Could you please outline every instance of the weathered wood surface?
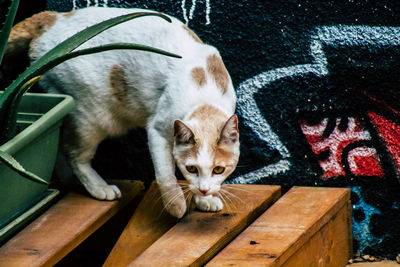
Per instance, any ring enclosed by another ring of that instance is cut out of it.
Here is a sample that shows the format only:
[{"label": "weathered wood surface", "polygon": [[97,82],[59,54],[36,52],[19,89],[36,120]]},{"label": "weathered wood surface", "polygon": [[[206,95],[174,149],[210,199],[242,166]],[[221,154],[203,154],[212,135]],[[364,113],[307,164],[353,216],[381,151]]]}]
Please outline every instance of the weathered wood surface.
[{"label": "weathered wood surface", "polygon": [[[280,197],[280,186],[256,185],[233,185],[225,187],[233,196],[228,194],[232,202],[229,207],[225,207],[221,212],[211,213],[192,211],[181,220],[135,259],[131,262],[129,266],[201,266],[211,258],[223,247],[264,211],[274,202]],[[153,214],[149,216],[158,216],[158,211],[154,215],[154,210],[148,208],[147,212]],[[147,241],[143,238],[134,242],[145,242]],[[115,262],[115,266],[124,266]]]},{"label": "weathered wood surface", "polygon": [[143,188],[143,183],[135,181],[122,181],[111,181],[120,188],[122,193],[122,199],[115,201],[99,201],[89,197],[75,193],[69,193],[38,218],[0,248],[0,266],[52,266],[72,250],[108,220],[135,197]]},{"label": "weathered wood surface", "polygon": [[154,242],[172,227],[176,224],[178,220],[167,213],[164,208],[157,183],[153,182],[140,203],[131,219],[129,221],[123,232],[116,243],[103,266],[111,266],[126,266],[150,246]]},{"label": "weathered wood surface", "polygon": [[206,265],[209,266],[330,266],[344,266],[351,255],[351,223],[350,190],[341,188],[294,187],[281,198]]}]

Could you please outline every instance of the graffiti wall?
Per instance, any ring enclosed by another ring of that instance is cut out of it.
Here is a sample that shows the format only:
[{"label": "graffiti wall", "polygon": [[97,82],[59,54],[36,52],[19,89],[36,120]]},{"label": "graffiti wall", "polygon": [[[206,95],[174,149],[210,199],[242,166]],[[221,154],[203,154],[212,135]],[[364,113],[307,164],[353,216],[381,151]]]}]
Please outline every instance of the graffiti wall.
[{"label": "graffiti wall", "polygon": [[[176,16],[196,31],[203,40],[218,47],[234,82],[238,97],[237,112],[239,116],[242,146],[239,166],[228,182],[233,183],[252,183],[281,184],[286,191],[293,185],[349,187],[352,191],[354,247],[360,253],[394,258],[400,251],[400,74],[400,5],[392,1],[350,1],[337,3],[333,1],[251,1],[173,0],[156,1],[128,0],[48,0],[48,9],[63,11],[95,5],[100,6],[140,7],[153,9]],[[154,177],[146,146],[146,137],[142,131],[134,131],[117,142],[110,140],[103,143],[98,152],[94,165],[103,176],[110,178]]]}]

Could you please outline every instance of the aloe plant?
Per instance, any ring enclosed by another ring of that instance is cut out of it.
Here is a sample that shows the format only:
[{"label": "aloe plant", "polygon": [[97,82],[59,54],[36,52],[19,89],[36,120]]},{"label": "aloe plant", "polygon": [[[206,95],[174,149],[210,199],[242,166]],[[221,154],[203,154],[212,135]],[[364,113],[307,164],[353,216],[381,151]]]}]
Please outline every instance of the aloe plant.
[{"label": "aloe plant", "polygon": [[[74,57],[110,50],[119,49],[126,49],[148,51],[173,57],[180,58],[178,55],[165,51],[151,47],[138,44],[120,43],[115,43],[79,50],[74,50],[85,42],[102,32],[118,24],[141,17],[148,16],[157,16],[171,23],[170,18],[163,14],[152,12],[139,12],[125,15],[124,15],[107,20],[87,28],[79,32],[58,45],[44,55],[36,61],[22,73],[8,86],[0,97],[0,145],[13,137],[16,131],[16,125],[17,109],[22,96],[44,73],[59,64]],[[5,51],[5,49],[18,6],[20,0],[12,0],[4,23],[0,32],[0,63]],[[15,163],[10,155],[5,156],[4,152],[0,154],[0,160],[20,173],[24,173],[23,177],[28,177],[32,180],[43,183],[44,181],[26,171],[17,164],[9,164],[10,162]]]},{"label": "aloe plant", "polygon": [[[1,62],[5,52],[5,48],[7,43],[8,37],[10,33],[17,11],[17,9],[19,4],[19,0],[14,0],[16,1],[11,1],[11,3],[4,22],[1,29],[0,36],[0,64]],[[3,6],[4,2],[4,1],[0,2]]]}]

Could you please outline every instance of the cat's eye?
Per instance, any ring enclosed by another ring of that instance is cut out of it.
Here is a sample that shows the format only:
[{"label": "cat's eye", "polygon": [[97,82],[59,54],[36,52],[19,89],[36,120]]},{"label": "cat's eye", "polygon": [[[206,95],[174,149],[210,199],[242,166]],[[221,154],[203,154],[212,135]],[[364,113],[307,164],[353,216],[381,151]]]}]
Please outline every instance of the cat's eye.
[{"label": "cat's eye", "polygon": [[225,170],[225,168],[221,166],[217,166],[213,169],[213,173],[216,174],[222,174]]},{"label": "cat's eye", "polygon": [[186,165],[186,170],[190,173],[197,173],[198,171],[196,167],[192,165],[188,165],[187,167]]}]

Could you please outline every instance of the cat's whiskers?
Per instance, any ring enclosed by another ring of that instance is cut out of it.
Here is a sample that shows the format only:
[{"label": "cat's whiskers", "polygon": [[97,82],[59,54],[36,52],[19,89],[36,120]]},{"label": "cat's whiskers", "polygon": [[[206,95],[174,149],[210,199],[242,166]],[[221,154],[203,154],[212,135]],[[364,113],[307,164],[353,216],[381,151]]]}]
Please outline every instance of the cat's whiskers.
[{"label": "cat's whiskers", "polygon": [[[172,198],[168,203],[169,204],[171,204],[171,202],[174,202],[177,198],[181,196],[180,192],[178,191],[177,191],[175,196],[173,196],[173,200]],[[183,194],[183,195],[190,191],[190,188],[187,188],[182,190]]]},{"label": "cat's whiskers", "polygon": [[245,202],[238,196],[234,194],[228,190],[223,189],[224,191],[232,197],[234,198],[242,204]]},{"label": "cat's whiskers", "polygon": [[229,204],[225,198],[223,192],[220,191],[216,194],[219,196],[222,201],[226,210],[229,212],[231,211],[231,208]]},{"label": "cat's whiskers", "polygon": [[230,190],[235,190],[244,192],[248,193],[252,193],[251,191],[244,189],[236,185],[232,184],[223,184],[222,187],[226,187]]},{"label": "cat's whiskers", "polygon": [[[239,205],[244,203],[244,201],[242,199],[231,192],[222,188],[221,187],[220,191],[224,192],[227,198],[231,200],[232,203],[235,203]],[[236,209],[236,204],[235,207]]]},{"label": "cat's whiskers", "polygon": [[[170,207],[174,201],[175,202],[180,196],[181,198],[181,192],[178,190],[174,190],[176,192],[165,192],[168,193],[172,194],[170,195],[172,196],[167,198],[169,198],[169,201],[165,204],[163,209],[162,209],[161,213],[166,209]],[[190,188],[185,188],[187,189],[182,190],[184,194],[190,191]],[[173,194],[175,193],[175,195],[172,195]]]},{"label": "cat's whiskers", "polygon": [[[156,203],[163,199],[169,199],[169,200],[164,206],[160,213],[159,218],[165,210],[170,206],[171,206],[174,201],[179,198],[180,194],[179,195],[179,191],[175,190],[168,190],[160,195],[155,202]],[[187,199],[190,195],[191,197],[191,190],[186,182],[177,180],[177,182],[180,186],[184,195],[188,192],[187,197],[185,197],[186,204],[188,202]],[[176,195],[172,195],[175,193],[176,193]],[[169,196],[166,198],[164,197]],[[172,182],[171,185],[173,185]]]},{"label": "cat's whiskers", "polygon": [[[156,201],[158,201],[166,196],[167,195],[172,193],[169,191],[167,191],[165,192],[164,193],[160,195]],[[184,184],[180,184],[182,189],[183,190],[187,190],[189,187],[188,185]],[[188,191],[184,191],[186,192]],[[179,182],[178,183],[179,185]]]},{"label": "cat's whiskers", "polygon": [[182,181],[178,181],[178,183],[182,189],[183,190],[191,187],[189,185],[187,182]]},{"label": "cat's whiskers", "polygon": [[190,213],[190,209],[193,197],[193,192],[188,192],[188,193],[185,199],[187,206],[187,212]]},{"label": "cat's whiskers", "polygon": [[220,189],[220,191],[219,191],[222,195],[230,204],[229,206],[228,204],[228,206],[230,210],[232,205],[233,209],[237,209],[237,205],[234,202],[229,195],[228,195],[226,190]]},{"label": "cat's whiskers", "polygon": [[167,191],[161,194],[160,195],[156,200],[155,203],[156,203],[162,199],[168,194],[172,194],[171,193],[170,191]]}]

